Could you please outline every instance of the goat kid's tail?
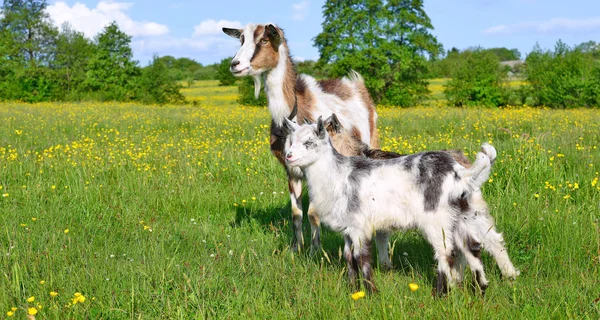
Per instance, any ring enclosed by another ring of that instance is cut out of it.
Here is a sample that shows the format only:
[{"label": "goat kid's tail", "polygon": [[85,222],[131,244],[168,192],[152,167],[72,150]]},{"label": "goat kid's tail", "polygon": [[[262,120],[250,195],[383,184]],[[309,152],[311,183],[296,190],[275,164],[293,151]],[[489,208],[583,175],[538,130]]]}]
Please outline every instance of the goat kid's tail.
[{"label": "goat kid's tail", "polygon": [[483,184],[488,180],[491,172],[491,166],[497,157],[497,153],[495,148],[488,143],[484,143],[481,148],[482,150],[477,153],[475,162],[473,164],[467,171],[465,176],[468,187],[471,191],[475,190],[480,189]]}]

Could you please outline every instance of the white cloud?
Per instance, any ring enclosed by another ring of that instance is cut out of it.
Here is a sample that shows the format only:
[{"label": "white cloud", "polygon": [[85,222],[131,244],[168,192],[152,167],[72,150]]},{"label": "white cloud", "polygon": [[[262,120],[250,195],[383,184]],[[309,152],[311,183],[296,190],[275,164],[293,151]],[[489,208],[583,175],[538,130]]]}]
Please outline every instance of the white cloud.
[{"label": "white cloud", "polygon": [[508,35],[520,33],[534,33],[543,34],[565,32],[575,33],[588,32],[600,32],[600,17],[595,18],[581,19],[577,20],[573,19],[556,18],[545,21],[531,21],[505,25],[497,25],[483,30],[482,34],[497,35]]},{"label": "white cloud", "polygon": [[292,20],[300,21],[305,19],[308,14],[310,5],[310,2],[306,0],[300,2],[292,4],[293,15],[291,16]]},{"label": "white cloud", "polygon": [[159,23],[144,21],[135,21],[126,14],[126,11],[131,8],[134,4],[125,2],[99,1],[95,8],[89,8],[84,4],[77,2],[71,7],[62,0],[48,6],[47,11],[53,21],[59,26],[66,22],[70,23],[74,29],[83,32],[86,36],[91,37],[102,31],[102,29],[114,20],[124,32],[132,36],[154,36],[167,34],[169,30],[167,26]]},{"label": "white cloud", "polygon": [[223,33],[222,28],[224,27],[231,28],[235,28],[242,29],[243,25],[239,21],[235,21],[221,20],[217,21],[212,19],[208,19],[203,21],[199,24],[194,27],[194,31],[193,36],[196,37],[201,37],[211,35],[215,35]]}]

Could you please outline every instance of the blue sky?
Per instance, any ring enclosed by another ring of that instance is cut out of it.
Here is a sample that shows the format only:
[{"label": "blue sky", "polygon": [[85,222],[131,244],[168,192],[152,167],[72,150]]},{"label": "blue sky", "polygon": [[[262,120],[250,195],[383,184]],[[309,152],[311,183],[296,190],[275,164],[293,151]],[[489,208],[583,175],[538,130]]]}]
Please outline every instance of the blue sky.
[{"label": "blue sky", "polygon": [[[220,26],[240,27],[248,23],[276,23],[285,30],[292,54],[299,59],[318,59],[318,51],[313,47],[312,40],[321,30],[323,0],[301,0],[279,1],[202,0],[146,1],[136,0],[116,1],[69,0],[55,1],[49,0],[48,12],[57,25],[67,20],[75,28],[92,37],[113,19],[128,33],[133,36],[132,46],[136,59],[144,65],[150,60],[153,54],[192,58],[204,64],[216,62],[235,53],[240,43],[220,32]],[[434,27],[433,33],[443,45],[446,50],[455,47],[462,49],[473,46],[517,48],[523,54],[529,52],[537,42],[544,48],[552,48],[559,38],[571,46],[589,40],[600,41],[600,0],[573,0],[569,1],[553,0],[425,0],[425,9]]]}]

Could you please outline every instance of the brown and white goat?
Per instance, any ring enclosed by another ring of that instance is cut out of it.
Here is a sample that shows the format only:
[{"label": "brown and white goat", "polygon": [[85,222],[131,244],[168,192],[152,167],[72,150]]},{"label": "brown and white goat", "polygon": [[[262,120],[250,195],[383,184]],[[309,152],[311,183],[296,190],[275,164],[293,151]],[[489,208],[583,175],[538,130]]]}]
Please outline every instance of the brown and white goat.
[{"label": "brown and white goat", "polygon": [[[357,139],[372,148],[378,148],[378,138],[376,126],[377,116],[373,102],[364,84],[362,77],[357,72],[351,72],[349,77],[317,81],[311,76],[296,73],[283,30],[272,24],[261,25],[249,24],[243,29],[222,28],[224,33],[240,40],[241,46],[231,62],[230,70],[236,76],[250,76],[254,78],[256,97],[260,93],[261,83],[264,77],[265,89],[268,100],[268,107],[272,117],[270,143],[272,152],[285,168],[288,178],[294,234],[292,248],[296,250],[303,246],[302,223],[302,182],[303,174],[300,169],[286,165],[283,152],[286,136],[283,126],[284,119],[294,120],[301,125],[305,119],[314,121],[320,116],[327,118],[335,113],[344,129],[341,135],[351,137],[353,139],[339,139],[335,147],[340,153],[348,156],[360,154],[360,150],[353,149],[342,141]],[[308,215],[311,226],[312,248],[320,247],[320,218],[309,203]]]}]

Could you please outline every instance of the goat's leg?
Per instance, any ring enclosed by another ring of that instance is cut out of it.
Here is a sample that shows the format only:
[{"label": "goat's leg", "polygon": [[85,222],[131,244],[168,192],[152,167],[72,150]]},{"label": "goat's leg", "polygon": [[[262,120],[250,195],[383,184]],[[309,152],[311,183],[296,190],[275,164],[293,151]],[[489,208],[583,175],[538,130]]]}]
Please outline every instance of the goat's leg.
[{"label": "goat's leg", "polygon": [[[423,229],[424,235],[433,247],[435,254],[435,258],[438,263],[438,276],[436,288],[436,292],[438,296],[442,296],[448,293],[449,287],[455,285],[456,280],[451,271],[454,264],[454,258],[455,254],[454,250],[453,235],[452,237],[454,231],[450,223],[445,224],[433,224]],[[439,215],[443,213],[435,213]]]},{"label": "goat's leg", "polygon": [[347,263],[348,275],[349,284],[352,290],[357,289],[356,280],[358,272],[358,266],[357,261],[354,256],[352,250],[353,245],[352,241],[349,236],[345,235],[344,238],[345,243],[344,250],[344,256]]},{"label": "goat's leg", "polygon": [[482,245],[485,250],[489,251],[496,261],[504,278],[515,279],[520,273],[513,265],[509,257],[504,244],[504,240],[502,234],[496,231],[493,217],[489,214],[489,210],[486,203],[483,198],[481,192],[477,191],[472,194],[468,205],[474,209],[473,214],[468,220],[468,229],[472,231],[468,232],[478,236],[470,236],[477,239]]},{"label": "goat's leg", "polygon": [[372,240],[369,238],[364,240],[360,239],[353,239],[353,254],[354,258],[357,262],[362,274],[364,286],[366,291],[370,293],[374,293],[378,291],[372,279],[371,254]]},{"label": "goat's leg", "polygon": [[389,253],[389,238],[390,234],[389,231],[375,231],[375,239],[378,252],[378,260],[381,267],[387,270],[392,269],[393,265],[390,258]]},{"label": "goat's leg", "polygon": [[492,228],[488,229],[482,240],[483,248],[490,252],[496,261],[502,273],[503,277],[513,280],[521,273],[513,265],[508,255],[507,250],[504,245],[504,240],[502,234],[498,233],[492,225]]},{"label": "goat's leg", "polygon": [[320,236],[321,232],[320,227],[320,219],[319,217],[313,208],[312,204],[309,203],[308,213],[308,217],[311,227],[311,252],[317,252],[321,246],[321,241]]},{"label": "goat's leg", "polygon": [[476,283],[478,288],[481,290],[482,295],[484,294],[489,282],[486,278],[481,257],[481,251],[482,247],[481,243],[477,240],[465,234],[464,238],[457,241],[456,242],[457,247],[464,256],[470,268]]},{"label": "goat's leg", "polygon": [[292,250],[296,252],[301,250],[303,248],[304,242],[302,230],[302,220],[303,216],[302,203],[302,183],[301,179],[294,178],[289,176],[288,181],[291,203],[292,222],[293,232]]}]

